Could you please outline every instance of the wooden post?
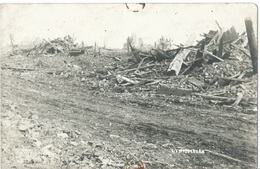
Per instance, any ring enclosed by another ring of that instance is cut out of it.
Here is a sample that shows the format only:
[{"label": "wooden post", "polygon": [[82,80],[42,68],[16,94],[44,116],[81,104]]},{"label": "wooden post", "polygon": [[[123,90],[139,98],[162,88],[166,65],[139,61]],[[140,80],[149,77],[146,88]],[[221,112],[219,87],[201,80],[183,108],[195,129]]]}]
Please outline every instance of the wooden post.
[{"label": "wooden post", "polygon": [[96,54],[97,50],[97,45],[95,41],[94,47],[94,51]]},{"label": "wooden post", "polygon": [[215,21],[220,30],[222,30],[222,29],[218,22],[216,21]]},{"label": "wooden post", "polygon": [[222,58],[223,48],[223,35],[220,39],[219,49],[217,55],[219,58]]},{"label": "wooden post", "polygon": [[14,46],[13,40],[14,42],[12,35],[11,34],[9,35],[12,47]]},{"label": "wooden post", "polygon": [[249,17],[245,19],[245,23],[248,39],[249,46],[250,50],[250,52],[253,68],[253,73],[256,74],[257,74],[258,59],[257,42],[255,36],[254,30],[253,29],[253,25],[252,21],[250,17]]},{"label": "wooden post", "polygon": [[9,35],[10,39],[12,48],[12,54],[16,53],[15,52],[14,41],[13,43],[14,40],[12,35],[11,34]]},{"label": "wooden post", "polygon": [[129,47],[130,40],[128,36],[127,41],[127,53],[130,53],[130,45]]},{"label": "wooden post", "polygon": [[205,40],[202,40],[201,45],[201,46],[200,50],[198,50],[196,55],[196,59],[199,59],[200,57],[200,60],[196,60],[192,65],[190,70],[192,70],[196,67],[201,67],[202,66],[203,58],[203,52],[201,51],[204,51],[205,45]]}]

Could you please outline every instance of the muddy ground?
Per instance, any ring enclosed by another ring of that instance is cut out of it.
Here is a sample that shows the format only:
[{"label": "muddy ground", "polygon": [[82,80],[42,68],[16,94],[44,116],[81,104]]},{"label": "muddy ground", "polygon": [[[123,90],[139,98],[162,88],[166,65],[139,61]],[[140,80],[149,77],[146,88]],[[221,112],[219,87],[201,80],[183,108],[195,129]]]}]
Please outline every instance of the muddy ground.
[{"label": "muddy ground", "polygon": [[[16,55],[12,56],[1,56],[1,138],[2,168],[15,168],[19,169],[28,168],[35,169],[58,168],[91,168],[95,169],[100,168],[110,169],[119,168],[133,168],[141,159],[148,169],[189,168],[256,168],[257,158],[257,112],[253,109],[249,109],[242,107],[236,109],[222,106],[206,105],[193,105],[185,103],[173,103],[163,97],[156,97],[144,94],[124,92],[115,92],[111,90],[106,90],[106,86],[97,89],[95,77],[90,77],[94,69],[104,67],[109,60],[104,61],[103,57],[83,56],[78,57],[58,56],[31,56]],[[205,153],[190,153],[178,152],[181,148],[201,150]],[[20,68],[31,68],[26,70]]]}]

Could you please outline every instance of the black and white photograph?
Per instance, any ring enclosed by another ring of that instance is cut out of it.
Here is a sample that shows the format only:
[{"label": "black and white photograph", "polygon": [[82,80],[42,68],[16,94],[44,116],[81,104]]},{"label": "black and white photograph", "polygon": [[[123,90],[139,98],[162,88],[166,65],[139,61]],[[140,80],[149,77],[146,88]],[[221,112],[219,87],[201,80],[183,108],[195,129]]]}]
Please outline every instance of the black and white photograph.
[{"label": "black and white photograph", "polygon": [[257,141],[258,127],[258,95],[257,91],[258,81],[258,5],[253,3],[121,3],[42,3],[0,4],[0,27],[1,135],[1,169],[230,169],[257,169],[258,145]]}]

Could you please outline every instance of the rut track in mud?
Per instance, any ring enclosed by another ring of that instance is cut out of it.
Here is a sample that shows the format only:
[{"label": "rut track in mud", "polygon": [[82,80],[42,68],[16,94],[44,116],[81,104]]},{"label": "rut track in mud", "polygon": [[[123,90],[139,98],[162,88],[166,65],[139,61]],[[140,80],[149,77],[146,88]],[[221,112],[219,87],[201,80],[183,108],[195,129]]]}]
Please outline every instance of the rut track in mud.
[{"label": "rut track in mud", "polygon": [[[174,164],[179,167],[184,165],[189,166],[216,168],[221,164],[245,167],[254,166],[256,162],[256,132],[257,120],[255,114],[245,114],[238,112],[232,112],[220,110],[213,110],[173,104],[166,107],[154,107],[150,108],[142,106],[134,106],[118,99],[100,96],[89,90],[87,85],[53,77],[48,75],[32,80],[26,80],[18,76],[11,74],[9,70],[3,70],[2,75],[2,94],[6,95],[5,99],[9,99],[18,103],[21,108],[26,111],[31,109],[39,112],[39,119],[55,119],[55,123],[62,123],[69,128],[74,128],[80,131],[90,131],[93,136],[106,142],[113,142],[130,150],[134,150],[137,145],[146,143],[156,145],[156,149],[147,149],[146,147],[137,150],[140,154],[147,153],[150,159],[156,159],[160,155],[160,159],[164,159],[165,163]],[[171,151],[179,147],[194,149],[207,149],[225,154],[242,161],[242,164],[208,154],[196,156],[197,155],[173,155]],[[125,138],[134,142],[126,144],[110,138],[111,134]],[[165,143],[172,143],[171,147],[164,147]],[[189,159],[189,162],[183,163],[182,159]],[[210,163],[206,161],[214,161],[214,164]],[[107,94],[113,95],[111,92]]]}]

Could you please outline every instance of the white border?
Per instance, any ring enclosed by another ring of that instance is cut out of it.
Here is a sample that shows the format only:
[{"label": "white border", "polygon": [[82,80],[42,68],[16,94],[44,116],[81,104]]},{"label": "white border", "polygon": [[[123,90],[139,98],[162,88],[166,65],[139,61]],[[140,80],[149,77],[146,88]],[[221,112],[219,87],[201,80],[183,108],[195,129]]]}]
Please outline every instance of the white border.
[{"label": "white border", "polygon": [[213,1],[211,0],[203,0],[197,1],[185,0],[179,1],[181,0],[160,0],[162,1],[156,0],[116,0],[73,0],[33,0],[0,0],[0,3],[64,3],[94,3],[92,4],[99,3],[141,3],[139,2],[146,3],[253,3],[258,5],[260,1],[256,0],[246,0],[242,1],[238,0],[228,0],[230,1],[224,0]]},{"label": "white border", "polygon": [[[179,1],[177,0],[160,0],[162,1],[156,0],[123,0],[125,1],[119,0],[73,0],[28,0],[0,0],[0,4],[16,3],[20,4],[21,3],[55,3],[59,4],[72,3],[90,3],[94,4],[99,3],[141,3],[139,2],[146,3],[252,3],[258,6],[259,6],[259,0],[242,0],[244,1],[238,0],[220,0],[216,1],[208,0],[202,0],[198,1],[184,0]],[[258,144],[258,167],[260,167],[260,161],[259,157],[260,153],[259,138],[260,125],[258,124],[259,120],[259,115],[257,115],[258,121],[257,123],[258,127],[258,140],[257,138]],[[259,16],[258,18],[258,27],[259,25]],[[258,82],[258,89],[260,89],[259,86],[260,86]],[[259,41],[259,35],[258,37],[258,43]],[[258,65],[258,71],[259,69],[259,63]],[[259,73],[258,75],[258,80],[259,78]]]}]

